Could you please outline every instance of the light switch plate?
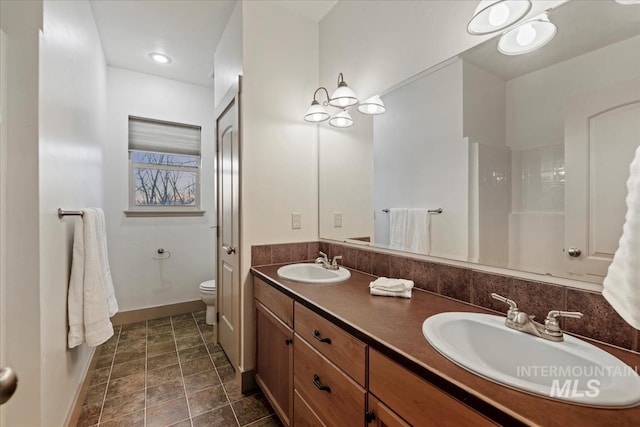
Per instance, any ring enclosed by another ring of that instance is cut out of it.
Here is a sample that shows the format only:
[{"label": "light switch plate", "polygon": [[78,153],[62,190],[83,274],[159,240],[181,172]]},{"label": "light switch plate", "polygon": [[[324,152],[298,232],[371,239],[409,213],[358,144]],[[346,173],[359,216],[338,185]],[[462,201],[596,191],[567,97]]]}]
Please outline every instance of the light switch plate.
[{"label": "light switch plate", "polygon": [[292,229],[301,229],[301,214],[299,213],[292,213],[291,219],[292,221]]},{"label": "light switch plate", "polygon": [[338,212],[333,214],[334,218],[334,228],[338,228],[342,227],[342,213],[341,213]]}]

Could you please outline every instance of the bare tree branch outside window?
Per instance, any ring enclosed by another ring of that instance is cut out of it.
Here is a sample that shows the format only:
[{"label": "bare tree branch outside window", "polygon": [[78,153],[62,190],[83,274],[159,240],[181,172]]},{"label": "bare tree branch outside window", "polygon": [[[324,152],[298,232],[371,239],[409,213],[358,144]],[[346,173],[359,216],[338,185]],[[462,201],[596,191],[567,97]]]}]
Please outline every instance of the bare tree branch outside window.
[{"label": "bare tree branch outside window", "polygon": [[193,156],[186,156],[167,154],[141,152],[133,151],[132,160],[134,164],[135,192],[135,206],[195,206],[196,202],[198,158]]}]

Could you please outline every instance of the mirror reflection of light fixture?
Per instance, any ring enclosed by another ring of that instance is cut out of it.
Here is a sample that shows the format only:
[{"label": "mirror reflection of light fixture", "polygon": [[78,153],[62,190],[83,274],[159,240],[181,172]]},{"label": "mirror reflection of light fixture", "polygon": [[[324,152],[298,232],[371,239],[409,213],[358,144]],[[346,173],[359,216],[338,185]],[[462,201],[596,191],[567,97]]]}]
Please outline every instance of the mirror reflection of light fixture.
[{"label": "mirror reflection of light fixture", "polygon": [[384,104],[381,99],[379,95],[375,95],[363,101],[358,105],[358,109],[361,113],[366,114],[375,115],[383,113],[386,111]]},{"label": "mirror reflection of light fixture", "polygon": [[466,27],[469,34],[476,35],[481,35],[488,34],[505,29],[522,19],[530,10],[532,5],[530,0],[482,0],[479,4],[472,18]]},{"label": "mirror reflection of light fixture", "polygon": [[[335,127],[343,128],[353,126],[353,120],[346,109],[358,103],[358,99],[354,92],[350,89],[344,81],[343,75],[341,72],[338,77],[338,87],[330,98],[326,87],[319,87],[314,93],[313,100],[304,117],[305,122],[317,123],[325,121],[329,119],[329,124]],[[384,104],[379,95],[375,95],[362,102],[357,107],[360,112],[364,114],[372,115],[383,114],[386,110]],[[332,117],[330,113],[325,109],[326,105],[341,109],[338,113]],[[321,103],[318,100],[318,92],[324,91],[327,99]]]},{"label": "mirror reflection of light fixture", "polygon": [[353,125],[353,120],[350,115],[348,111],[344,110],[333,116],[329,121],[329,124],[334,127],[343,128],[349,127]]},{"label": "mirror reflection of light fixture", "polygon": [[339,72],[338,81],[338,87],[333,93],[329,101],[329,105],[340,108],[345,108],[354,105],[358,103],[358,99],[353,91],[347,85],[344,81],[343,74]]},{"label": "mirror reflection of light fixture", "polygon": [[616,3],[623,5],[635,5],[640,4],[640,0],[615,0]]},{"label": "mirror reflection of light fixture", "polygon": [[324,90],[328,101],[329,97],[328,92],[325,87],[319,87],[314,93],[314,97],[310,107],[304,117],[304,120],[308,122],[321,122],[326,120],[330,118],[330,115],[323,106],[328,104],[328,102],[324,101],[322,106],[317,100],[316,97],[320,90]]},{"label": "mirror reflection of light fixture", "polygon": [[545,13],[522,24],[504,33],[498,43],[498,51],[506,55],[519,55],[529,53],[540,48],[550,42],[554,37],[557,31],[557,27],[549,20],[547,14]]}]

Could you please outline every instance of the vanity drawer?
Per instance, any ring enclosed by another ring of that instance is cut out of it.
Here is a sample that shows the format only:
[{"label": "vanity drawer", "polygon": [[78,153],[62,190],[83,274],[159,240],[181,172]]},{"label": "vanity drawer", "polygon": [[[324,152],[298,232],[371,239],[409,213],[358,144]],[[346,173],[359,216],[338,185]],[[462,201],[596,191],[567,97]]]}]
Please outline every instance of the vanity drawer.
[{"label": "vanity drawer", "polygon": [[343,373],[330,361],[324,357],[296,334],[294,332],[294,388],[307,403],[320,420],[328,426],[364,426],[364,421],[366,391],[352,379]]},{"label": "vanity drawer", "polygon": [[299,394],[297,391],[294,391],[294,410],[293,425],[296,427],[326,427],[324,423],[323,423]]},{"label": "vanity drawer", "polygon": [[455,399],[375,350],[369,349],[369,390],[386,405],[413,425],[452,426],[495,426],[495,424],[477,412]]},{"label": "vanity drawer", "polygon": [[365,387],[366,351],[366,345],[327,320],[298,303],[295,303],[295,331],[317,350],[343,370],[361,385]]},{"label": "vanity drawer", "polygon": [[280,292],[259,278],[254,276],[254,298],[258,300],[286,324],[291,328],[293,328],[293,299]]}]

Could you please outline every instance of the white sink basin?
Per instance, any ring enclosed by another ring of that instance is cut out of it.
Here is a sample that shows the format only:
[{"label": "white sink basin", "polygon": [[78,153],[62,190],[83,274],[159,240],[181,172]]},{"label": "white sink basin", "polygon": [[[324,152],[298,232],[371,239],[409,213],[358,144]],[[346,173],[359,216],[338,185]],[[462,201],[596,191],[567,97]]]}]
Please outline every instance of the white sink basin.
[{"label": "white sink basin", "polygon": [[422,329],[425,338],[436,350],[456,364],[478,375],[495,382],[515,389],[557,400],[597,407],[628,407],[640,404],[640,378],[637,373],[624,363],[610,354],[586,342],[565,334],[563,342],[554,342],[508,328],[504,324],[504,317],[475,313],[449,312],[432,316],[424,321]]},{"label": "white sink basin", "polygon": [[330,270],[319,264],[309,263],[300,263],[296,264],[291,264],[279,268],[277,272],[278,276],[285,279],[295,281],[312,284],[323,284],[340,282],[348,279],[351,275],[347,269],[341,267],[337,270]]}]

